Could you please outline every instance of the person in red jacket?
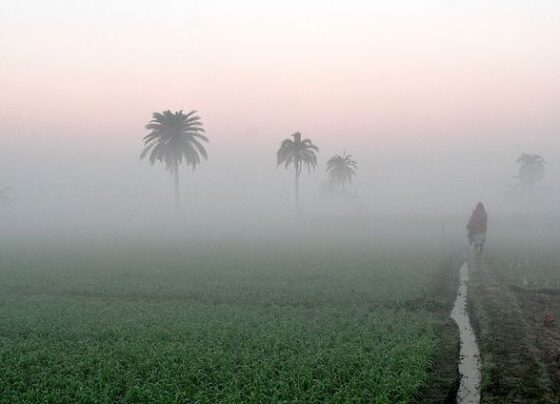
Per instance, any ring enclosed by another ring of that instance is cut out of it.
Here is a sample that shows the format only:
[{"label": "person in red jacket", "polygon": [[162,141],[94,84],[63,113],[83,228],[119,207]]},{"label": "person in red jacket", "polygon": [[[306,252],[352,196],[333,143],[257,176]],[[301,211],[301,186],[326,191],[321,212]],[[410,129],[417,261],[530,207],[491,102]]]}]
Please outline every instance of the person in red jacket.
[{"label": "person in red jacket", "polygon": [[486,240],[487,224],[487,213],[482,203],[478,203],[470,218],[470,219],[467,225],[469,244],[474,245],[477,255],[482,254],[483,247]]}]

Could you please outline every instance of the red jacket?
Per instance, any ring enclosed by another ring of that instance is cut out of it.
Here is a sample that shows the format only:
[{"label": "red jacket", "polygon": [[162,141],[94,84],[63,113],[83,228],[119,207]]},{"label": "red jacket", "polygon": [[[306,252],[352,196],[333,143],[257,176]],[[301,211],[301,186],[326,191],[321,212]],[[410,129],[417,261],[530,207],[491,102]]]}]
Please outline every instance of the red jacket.
[{"label": "red jacket", "polygon": [[486,211],[482,208],[483,209],[475,209],[472,214],[467,226],[468,231],[470,235],[486,233],[487,229],[487,215]]}]

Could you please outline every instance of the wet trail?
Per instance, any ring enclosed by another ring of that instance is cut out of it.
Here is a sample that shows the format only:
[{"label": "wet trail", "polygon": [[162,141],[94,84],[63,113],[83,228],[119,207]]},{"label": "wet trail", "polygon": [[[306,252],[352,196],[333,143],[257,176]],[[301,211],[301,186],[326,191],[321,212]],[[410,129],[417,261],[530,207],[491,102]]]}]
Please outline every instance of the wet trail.
[{"label": "wet trail", "polygon": [[481,380],[480,365],[480,358],[479,349],[474,332],[470,322],[469,315],[467,311],[467,285],[469,278],[469,268],[467,263],[464,263],[460,270],[460,279],[458,292],[454,307],[451,313],[451,317],[456,323],[459,329],[461,345],[460,354],[459,371],[461,379],[459,388],[457,394],[457,403],[468,404],[480,403],[480,384]]}]

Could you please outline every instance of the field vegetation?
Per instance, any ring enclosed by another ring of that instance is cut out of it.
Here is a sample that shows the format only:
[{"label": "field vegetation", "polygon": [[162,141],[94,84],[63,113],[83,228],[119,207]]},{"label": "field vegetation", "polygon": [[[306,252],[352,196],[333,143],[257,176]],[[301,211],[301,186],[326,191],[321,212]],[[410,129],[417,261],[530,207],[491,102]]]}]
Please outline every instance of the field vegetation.
[{"label": "field vegetation", "polygon": [[368,245],[250,241],[230,242],[201,241],[163,246],[148,243],[30,244],[4,247],[0,255],[0,384],[2,402],[295,402],[357,402],[402,403],[445,398],[456,381],[456,334],[446,318],[455,290],[455,273],[439,250],[410,247],[408,251],[385,249],[377,250]]},{"label": "field vegetation", "polygon": [[480,269],[473,274],[472,313],[478,328],[481,349],[483,377],[483,400],[488,403],[519,402],[557,403],[560,398],[560,325],[558,319],[560,312],[560,282],[559,269],[560,255],[551,238],[547,242],[518,239],[496,242]]}]

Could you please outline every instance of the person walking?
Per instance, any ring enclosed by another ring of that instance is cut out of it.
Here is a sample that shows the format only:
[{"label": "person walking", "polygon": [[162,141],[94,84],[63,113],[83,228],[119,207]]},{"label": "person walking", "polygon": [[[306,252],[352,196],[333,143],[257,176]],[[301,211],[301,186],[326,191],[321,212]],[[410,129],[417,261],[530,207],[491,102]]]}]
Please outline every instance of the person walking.
[{"label": "person walking", "polygon": [[483,204],[479,202],[476,207],[471,216],[467,225],[469,243],[474,247],[477,258],[481,257],[486,239],[487,225],[487,213]]}]

